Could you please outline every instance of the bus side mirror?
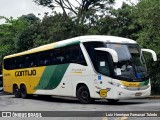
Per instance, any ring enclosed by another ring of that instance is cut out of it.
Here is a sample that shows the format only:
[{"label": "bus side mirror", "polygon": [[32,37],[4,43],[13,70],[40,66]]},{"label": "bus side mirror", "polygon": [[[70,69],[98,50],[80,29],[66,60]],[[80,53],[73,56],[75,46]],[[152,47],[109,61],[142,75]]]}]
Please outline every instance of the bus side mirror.
[{"label": "bus side mirror", "polygon": [[94,48],[95,50],[100,51],[104,51],[110,53],[112,57],[113,61],[113,62],[118,63],[118,55],[116,51],[112,49],[108,48]]},{"label": "bus side mirror", "polygon": [[157,56],[155,52],[153,50],[149,49],[141,49],[141,52],[147,52],[151,53],[154,61],[157,61]]}]

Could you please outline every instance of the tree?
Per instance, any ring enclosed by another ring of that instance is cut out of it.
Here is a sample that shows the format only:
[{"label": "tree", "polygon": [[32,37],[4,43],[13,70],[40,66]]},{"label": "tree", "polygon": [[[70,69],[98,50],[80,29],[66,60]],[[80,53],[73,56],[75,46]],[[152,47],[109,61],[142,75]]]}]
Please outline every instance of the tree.
[{"label": "tree", "polygon": [[70,17],[68,16],[66,20],[63,16],[63,14],[58,13],[60,14],[56,14],[53,16],[45,16],[42,21],[38,27],[40,27],[37,30],[38,35],[38,39],[35,40],[35,44],[38,46],[39,45],[45,44],[58,41],[65,39],[74,37],[79,36],[85,34],[86,34],[87,30],[87,26],[85,25],[79,24],[77,25],[74,20]]},{"label": "tree", "polygon": [[160,45],[160,34],[159,36],[160,28],[159,20],[160,18],[160,9],[159,4],[160,6],[160,1],[154,0],[141,0],[137,6],[136,5],[135,13],[137,16],[137,21],[139,25],[143,28],[139,34],[138,35],[138,40],[143,46],[148,48],[152,48],[159,54],[160,54],[160,50],[158,46]]},{"label": "tree", "polygon": [[134,14],[136,15],[137,19],[135,19],[137,23],[141,26],[142,29],[136,34],[138,38],[137,40],[141,45],[143,47],[147,48],[152,49],[157,53],[158,57],[158,62],[154,63],[153,63],[151,59],[146,60],[149,61],[148,64],[148,65],[150,68],[151,73],[152,87],[155,94],[158,93],[159,95],[160,91],[159,87],[160,85],[160,49],[159,50],[160,42],[160,26],[159,22],[160,16],[160,1],[156,0],[140,0],[140,1],[135,8]]},{"label": "tree", "polygon": [[12,24],[15,20],[3,17],[0,18],[3,18],[7,21],[5,22],[10,24],[4,24],[0,25],[0,56],[1,54],[0,59],[1,62],[3,57],[4,56],[8,54],[14,53],[15,51],[15,47],[14,40],[13,40],[15,35],[14,32],[15,32],[11,24],[11,22]]},{"label": "tree", "polygon": [[[19,52],[33,48],[33,44],[34,38],[36,38],[35,34],[36,34],[35,26],[39,20],[38,18],[31,16],[33,17],[30,17],[31,14],[28,15],[30,16],[25,15],[26,16],[22,16],[16,20],[12,18],[10,18],[0,17],[6,20],[6,24],[4,24],[0,25],[0,52],[1,56],[0,61],[2,60],[3,56],[14,53]],[[33,18],[32,19],[28,19],[31,18]]]},{"label": "tree", "polygon": [[[111,4],[113,4],[115,0],[75,0],[73,3],[73,0],[33,0],[36,4],[49,7],[50,8],[53,10],[58,7],[59,8],[61,8],[63,12],[63,16],[67,18],[68,14],[69,15],[76,17],[77,21],[81,23],[83,23],[87,22],[87,20],[91,18],[93,19],[93,16],[97,16],[98,15],[100,17],[101,15],[101,17],[107,14],[108,12],[108,10]],[[97,13],[98,11],[98,14],[96,14]]]},{"label": "tree", "polygon": [[129,38],[136,40],[138,38],[134,35],[142,28],[136,23],[135,23],[134,19],[136,19],[136,17],[133,12],[135,8],[135,6],[129,5],[125,3],[123,3],[121,8],[115,9],[111,9],[110,11],[110,15],[107,15],[103,18],[102,18],[99,20],[98,21],[96,25],[97,25],[99,30],[100,34],[111,35],[119,36]]},{"label": "tree", "polygon": [[14,25],[23,29],[22,30],[18,32],[15,38],[15,45],[17,52],[18,52],[30,49],[34,47],[34,41],[37,37],[37,32],[38,28],[37,26],[39,25],[40,21],[39,17],[38,19],[34,14],[30,14],[26,15],[23,15],[17,19],[19,20],[15,21],[17,22],[17,25]]}]

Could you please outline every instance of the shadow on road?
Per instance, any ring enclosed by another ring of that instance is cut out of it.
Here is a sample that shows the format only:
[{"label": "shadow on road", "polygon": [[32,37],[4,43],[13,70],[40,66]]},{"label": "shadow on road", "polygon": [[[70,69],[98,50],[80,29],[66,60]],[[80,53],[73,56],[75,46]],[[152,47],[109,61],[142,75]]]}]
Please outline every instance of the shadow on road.
[{"label": "shadow on road", "polygon": [[[79,104],[80,104],[77,98],[63,97],[55,96],[39,95],[32,95],[34,96],[29,96],[28,100],[29,99],[41,101],[51,102],[64,103]],[[114,106],[119,105],[117,106],[122,105],[129,105],[140,104],[144,104],[148,102],[145,101],[143,101],[147,99],[130,99],[128,100],[120,100],[119,102],[115,103],[111,103],[106,100],[97,100],[92,104],[99,105],[116,105]],[[1,94],[0,96],[11,95],[11,97],[9,98],[21,99],[23,98],[15,98],[13,95],[9,94]],[[151,101],[147,101],[149,102]]]},{"label": "shadow on road", "polygon": [[[77,98],[61,97],[54,96],[38,95],[38,96],[36,95],[34,96],[30,96],[28,99],[43,101],[50,102],[65,103],[78,104],[82,104],[80,103],[79,102]],[[122,105],[129,105],[140,104],[144,104],[148,102],[144,102],[143,99],[131,99],[129,100],[120,100],[119,102],[115,103],[111,103],[106,100],[97,100],[92,104],[99,105],[116,105],[114,106],[119,105],[117,106]],[[14,97],[13,97],[11,98],[16,98]],[[21,99],[20,97],[19,99]]]}]

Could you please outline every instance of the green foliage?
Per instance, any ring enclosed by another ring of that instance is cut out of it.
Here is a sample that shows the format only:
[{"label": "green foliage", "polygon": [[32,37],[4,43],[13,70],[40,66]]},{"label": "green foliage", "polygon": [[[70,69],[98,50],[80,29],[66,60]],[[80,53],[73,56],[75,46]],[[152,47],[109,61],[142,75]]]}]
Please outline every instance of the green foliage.
[{"label": "green foliage", "polygon": [[138,38],[134,35],[139,31],[140,27],[140,26],[134,22],[135,17],[133,13],[133,12],[135,8],[134,6],[131,6],[125,3],[123,3],[122,7],[118,9],[111,9],[110,14],[112,15],[107,15],[103,18],[102,18],[97,22],[97,26],[99,26],[99,31],[101,34],[112,35],[124,37],[129,38],[136,40]]},{"label": "green foliage", "polygon": [[39,24],[38,33],[38,38],[40,38],[36,40],[35,43],[41,44],[41,43],[39,43],[39,39],[42,40],[42,45],[43,44],[54,42],[69,38],[81,35],[84,35],[86,31],[85,29],[85,25],[78,24],[78,26],[70,17],[64,18],[62,14],[57,14],[53,16],[45,16],[42,21],[40,25]]},{"label": "green foliage", "polygon": [[[138,35],[138,41],[144,46],[148,48],[152,48],[154,50],[158,53],[160,53],[160,51],[159,47],[156,46],[160,46],[160,34],[159,36],[160,30],[160,26],[159,22],[160,16],[160,1],[154,0],[142,0],[136,7],[135,13],[137,16],[137,23],[143,28]],[[153,44],[150,44],[151,43]]]},{"label": "green foliage", "polygon": [[33,47],[33,40],[37,37],[33,35],[36,33],[35,27],[34,27],[37,22],[38,20],[39,22],[39,18],[36,17],[30,14],[28,15],[22,16],[16,20],[10,19],[6,19],[6,22],[7,24],[0,25],[0,52],[1,56],[0,60],[2,60],[2,57],[9,54],[13,54],[14,53],[23,51]]},{"label": "green foliage", "polygon": [[160,33],[160,26],[159,22],[160,18],[160,1],[156,0],[141,0],[137,6],[136,7],[135,11],[134,11],[137,18],[135,21],[142,28],[137,35],[137,40],[141,45],[142,46],[146,48],[153,49],[158,55],[158,62],[154,63],[150,60],[148,58],[148,65],[150,68],[151,72],[151,76],[153,89],[152,89],[154,94],[160,93],[160,88],[159,90],[160,82]]}]

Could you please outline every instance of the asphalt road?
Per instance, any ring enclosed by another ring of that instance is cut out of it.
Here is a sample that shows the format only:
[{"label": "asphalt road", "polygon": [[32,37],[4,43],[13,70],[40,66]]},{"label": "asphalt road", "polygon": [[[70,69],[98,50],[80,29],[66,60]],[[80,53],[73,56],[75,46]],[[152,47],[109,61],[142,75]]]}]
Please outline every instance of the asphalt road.
[{"label": "asphalt road", "polygon": [[[37,96],[30,97],[29,99],[16,98],[12,95],[0,95],[0,111],[33,111],[31,112],[37,111],[72,111],[72,116],[63,118],[61,117],[53,117],[55,118],[48,117],[47,119],[42,116],[42,118],[37,118],[35,119],[42,120],[48,120],[46,119],[53,120],[53,119],[58,120],[63,120],[67,119],[76,120],[74,119],[81,120],[95,120],[93,119],[100,120],[137,120],[137,119],[141,120],[160,119],[160,118],[156,117],[108,117],[103,115],[100,117],[94,117],[96,113],[102,114],[98,111],[108,111],[107,113],[112,111],[116,112],[121,111],[146,111],[151,112],[156,111],[160,111],[160,99],[138,99],[124,100],[120,100],[118,103],[114,104],[109,103],[107,100],[98,100],[93,104],[81,104],[74,98],[60,98],[62,97],[41,98]],[[23,119],[29,120],[26,118],[10,118],[16,120],[21,119],[25,120]],[[67,115],[70,112],[61,112],[61,114]],[[84,117],[78,117],[77,114],[81,114],[79,116],[84,115]],[[57,112],[53,113],[50,114],[55,114],[58,116]],[[87,115],[93,117],[86,117]],[[92,111],[90,112],[85,112],[87,111]],[[78,112],[81,111],[83,112]]]}]

